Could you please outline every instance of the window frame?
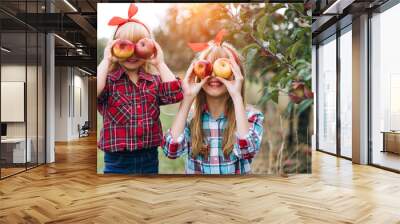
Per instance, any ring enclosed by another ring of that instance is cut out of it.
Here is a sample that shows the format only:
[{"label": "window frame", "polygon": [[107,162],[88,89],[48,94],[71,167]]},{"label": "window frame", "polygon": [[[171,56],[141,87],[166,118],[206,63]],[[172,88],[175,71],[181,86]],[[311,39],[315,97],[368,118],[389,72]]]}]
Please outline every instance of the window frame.
[{"label": "window frame", "polygon": [[[341,71],[340,62],[341,59],[340,54],[340,37],[348,32],[352,32],[352,23],[350,23],[341,28],[336,30],[337,31],[324,39],[318,41],[316,45],[316,105],[316,151],[322,152],[328,154],[351,161],[352,158],[342,155],[341,150],[341,129],[340,106],[341,101],[340,92]],[[336,41],[336,58],[335,62],[336,66],[336,152],[334,153],[325,150],[320,148],[319,137],[319,133],[320,129],[319,124],[320,113],[318,105],[319,105],[319,92],[320,78],[319,69],[320,65],[319,60],[319,48],[322,43],[326,44],[331,41]]]}]

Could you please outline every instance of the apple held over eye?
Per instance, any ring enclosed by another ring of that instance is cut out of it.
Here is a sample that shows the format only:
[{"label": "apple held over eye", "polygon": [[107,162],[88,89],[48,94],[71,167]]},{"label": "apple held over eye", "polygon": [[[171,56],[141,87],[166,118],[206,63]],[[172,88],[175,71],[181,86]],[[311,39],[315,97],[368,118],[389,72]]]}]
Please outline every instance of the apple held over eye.
[{"label": "apple held over eye", "polygon": [[119,58],[124,59],[131,57],[134,53],[135,49],[135,46],[131,41],[127,40],[118,40],[113,46],[112,51],[114,55],[115,56]]},{"label": "apple held over eye", "polygon": [[220,58],[216,60],[213,65],[213,70],[216,76],[223,78],[228,79],[232,76],[232,72],[230,63],[229,59],[225,58]]},{"label": "apple held over eye", "polygon": [[198,78],[202,79],[206,77],[211,75],[212,73],[212,65],[209,61],[205,60],[198,60],[194,65],[194,72]]},{"label": "apple held over eye", "polygon": [[153,41],[151,39],[147,38],[143,38],[136,43],[135,48],[135,55],[140,58],[145,59],[147,59],[151,57],[156,51],[155,45]]}]

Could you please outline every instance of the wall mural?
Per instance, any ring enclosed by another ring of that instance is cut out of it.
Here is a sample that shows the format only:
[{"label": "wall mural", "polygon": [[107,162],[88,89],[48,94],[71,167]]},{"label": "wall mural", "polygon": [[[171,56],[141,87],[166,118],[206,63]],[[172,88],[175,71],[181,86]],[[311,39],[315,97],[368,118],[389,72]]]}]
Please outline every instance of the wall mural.
[{"label": "wall mural", "polygon": [[265,3],[182,3],[168,4],[146,3],[131,4],[111,3],[98,3],[97,90],[98,116],[98,173],[145,174],[270,174],[281,175],[299,173],[311,173],[311,137],[313,133],[313,94],[311,90],[311,12],[307,4]]}]

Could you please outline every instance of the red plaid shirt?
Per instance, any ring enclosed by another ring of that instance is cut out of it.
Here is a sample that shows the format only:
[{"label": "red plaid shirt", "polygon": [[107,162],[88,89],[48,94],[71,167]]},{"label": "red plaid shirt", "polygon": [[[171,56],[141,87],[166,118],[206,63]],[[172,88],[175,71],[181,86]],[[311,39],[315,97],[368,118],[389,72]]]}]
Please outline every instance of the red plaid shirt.
[{"label": "red plaid shirt", "polygon": [[160,76],[147,73],[142,70],[138,71],[138,80],[136,86],[124,72],[123,68],[107,76],[106,84],[101,95],[98,98],[98,110],[103,117],[103,127],[100,133],[100,138],[98,142],[99,149],[106,151],[131,151],[160,146],[162,138],[162,127],[159,119],[160,111],[159,105],[173,104],[181,101],[183,97],[180,81],[162,82]]}]

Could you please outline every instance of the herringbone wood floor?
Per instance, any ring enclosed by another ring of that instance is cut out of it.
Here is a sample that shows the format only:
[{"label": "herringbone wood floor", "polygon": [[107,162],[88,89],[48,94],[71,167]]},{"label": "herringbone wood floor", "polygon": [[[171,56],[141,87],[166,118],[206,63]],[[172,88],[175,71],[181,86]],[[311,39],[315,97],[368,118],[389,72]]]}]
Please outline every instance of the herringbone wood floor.
[{"label": "herringbone wood floor", "polygon": [[172,223],[380,223],[400,223],[400,175],[368,166],[352,165],[350,161],[336,158],[332,156],[317,152],[313,154],[313,175],[295,175],[288,178],[271,176],[255,177],[150,177],[104,176],[96,174],[96,156],[95,137],[67,144],[57,144],[56,163],[40,167],[7,179],[0,181],[0,223]]}]

